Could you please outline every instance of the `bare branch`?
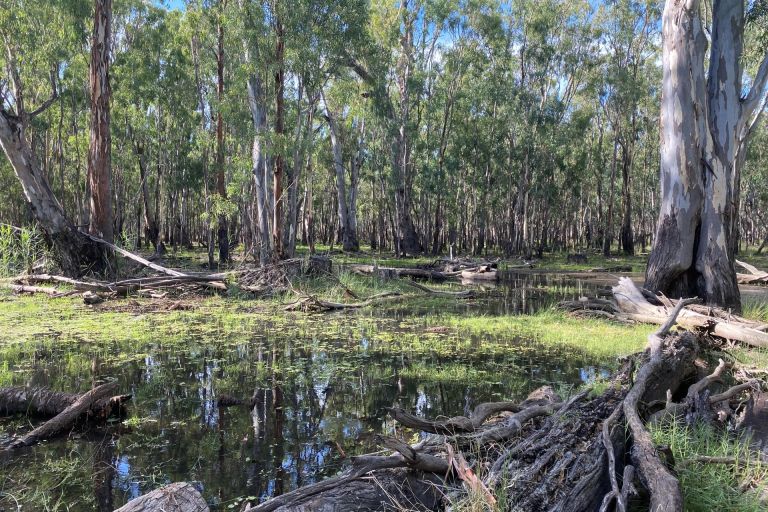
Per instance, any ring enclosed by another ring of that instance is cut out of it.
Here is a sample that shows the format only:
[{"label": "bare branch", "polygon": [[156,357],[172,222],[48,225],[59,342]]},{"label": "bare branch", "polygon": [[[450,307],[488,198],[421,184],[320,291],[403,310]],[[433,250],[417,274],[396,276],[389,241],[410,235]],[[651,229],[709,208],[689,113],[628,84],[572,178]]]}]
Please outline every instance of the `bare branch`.
[{"label": "bare branch", "polygon": [[746,127],[743,139],[746,139],[758,123],[762,111],[766,106],[766,86],[768,86],[768,53],[765,54],[753,81],[752,87],[747,95],[742,101],[742,124]]}]

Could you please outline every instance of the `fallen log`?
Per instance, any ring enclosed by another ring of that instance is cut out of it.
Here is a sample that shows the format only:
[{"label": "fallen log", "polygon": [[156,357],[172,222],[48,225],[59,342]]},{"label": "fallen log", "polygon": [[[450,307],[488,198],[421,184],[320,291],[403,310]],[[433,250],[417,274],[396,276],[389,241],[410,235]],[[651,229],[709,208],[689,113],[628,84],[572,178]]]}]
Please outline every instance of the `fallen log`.
[{"label": "fallen log", "polygon": [[441,290],[437,290],[430,288],[415,281],[409,280],[403,280],[403,282],[430,295],[442,297],[459,298],[471,298],[475,296],[475,292],[472,290],[464,290],[456,292]]},{"label": "fallen log", "polygon": [[72,428],[82,416],[93,414],[94,408],[100,401],[112,395],[117,386],[117,383],[108,383],[99,386],[81,395],[70,405],[58,414],[22,437],[12,440],[4,449],[11,450],[33,445],[42,440],[48,439]]},{"label": "fallen log", "polygon": [[768,272],[761,271],[752,265],[751,265],[739,260],[735,260],[735,263],[748,271],[749,274],[737,273],[737,280],[739,284],[763,284],[768,282]]},{"label": "fallen log", "polygon": [[632,265],[614,265],[616,266],[601,267],[597,267],[587,270],[587,272],[592,273],[601,273],[624,272],[632,272]]},{"label": "fallen log", "polygon": [[[120,280],[110,282],[104,281],[90,281],[78,280],[67,277],[47,274],[36,274],[32,275],[20,276],[14,279],[22,283],[56,283],[71,286],[77,291],[112,294],[124,296],[131,292],[142,290],[156,290],[183,287],[187,285],[208,287],[224,291],[228,288],[225,282],[226,274],[165,276],[153,276]],[[55,292],[55,296],[61,296],[73,293],[71,292],[61,292],[53,288],[47,289]]]},{"label": "fallen log", "polygon": [[459,275],[459,272],[443,272],[429,269],[413,268],[383,267],[372,265],[354,264],[349,266],[350,270],[361,275],[377,275],[379,272],[384,271],[398,277],[408,277],[431,280],[442,281]]},{"label": "fallen log", "polygon": [[390,300],[402,296],[401,292],[389,291],[374,295],[363,301],[351,303],[342,303],[324,300],[311,295],[303,294],[299,300],[284,307],[284,311],[294,311],[298,310],[305,311],[328,311],[348,309],[357,309],[369,306],[384,300]]},{"label": "fallen log", "polygon": [[100,238],[87,233],[83,232],[84,235],[93,241],[104,245],[113,251],[144,266],[171,276],[184,276],[184,273],[161,266],[115,245]]},{"label": "fallen log", "polygon": [[1,286],[11,289],[16,294],[30,293],[28,294],[42,293],[54,297],[60,297],[72,295],[73,293],[77,293],[77,291],[71,292],[63,292],[55,288],[49,287],[42,287],[17,284],[9,284],[5,283]]},{"label": "fallen log", "polygon": [[209,507],[200,493],[191,483],[180,482],[170,484],[133,499],[121,507],[113,512],[209,512]]},{"label": "fallen log", "polygon": [[497,270],[493,269],[482,268],[475,270],[465,270],[460,273],[462,279],[471,280],[494,281],[499,281],[499,274]]},{"label": "fallen log", "polygon": [[[20,413],[41,417],[52,417],[61,413],[80,399],[83,395],[56,391],[47,388],[23,387],[12,387],[0,388],[0,415],[5,416]],[[120,412],[125,403],[131,399],[131,395],[117,395],[97,400],[87,413],[104,419]]]},{"label": "fallen log", "polygon": [[[657,296],[660,305],[651,304],[642,292],[635,285],[630,278],[621,277],[618,284],[612,288],[614,300],[588,299],[561,302],[558,306],[577,316],[593,316],[614,319],[620,321],[629,321],[661,325],[665,323],[677,301]],[[760,348],[768,347],[768,333],[764,332],[765,326],[718,309],[705,306],[688,304],[680,313],[676,324],[685,329],[706,332],[727,340],[736,341]]]}]

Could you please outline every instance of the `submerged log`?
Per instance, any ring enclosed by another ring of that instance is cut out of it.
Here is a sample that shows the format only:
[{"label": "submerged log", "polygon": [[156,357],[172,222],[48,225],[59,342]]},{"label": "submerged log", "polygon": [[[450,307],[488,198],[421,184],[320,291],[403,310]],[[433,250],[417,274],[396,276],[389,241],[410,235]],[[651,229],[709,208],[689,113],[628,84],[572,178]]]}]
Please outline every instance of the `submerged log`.
[{"label": "submerged log", "polygon": [[347,309],[357,309],[365,307],[387,300],[391,300],[402,296],[400,292],[391,291],[384,292],[374,295],[363,301],[351,303],[343,303],[325,300],[314,296],[305,294],[298,300],[284,307],[284,311],[331,311]]},{"label": "submerged log", "polygon": [[[82,395],[56,391],[47,388],[33,387],[9,387],[0,389],[0,415],[10,415],[20,413],[42,417],[52,417],[61,413],[80,399]],[[95,402],[88,412],[100,418],[106,418],[120,412],[125,403],[130,399],[132,395],[118,395],[104,398]]]},{"label": "submerged log", "polygon": [[91,416],[95,414],[95,408],[112,394],[117,387],[117,383],[108,383],[99,386],[81,395],[69,406],[52,418],[22,437],[12,440],[4,449],[11,450],[33,445],[40,441],[48,439],[72,428],[83,416]]},{"label": "submerged log", "polygon": [[191,483],[179,482],[155,490],[132,500],[113,512],[209,512],[209,508],[206,502],[199,492]]}]

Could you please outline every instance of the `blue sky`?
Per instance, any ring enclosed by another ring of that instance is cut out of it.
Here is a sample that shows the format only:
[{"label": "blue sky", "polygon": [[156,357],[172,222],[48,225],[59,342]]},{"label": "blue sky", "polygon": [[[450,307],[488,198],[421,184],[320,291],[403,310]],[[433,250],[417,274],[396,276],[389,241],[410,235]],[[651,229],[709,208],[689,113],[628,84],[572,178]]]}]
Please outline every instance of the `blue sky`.
[{"label": "blue sky", "polygon": [[185,7],[185,0],[159,0],[155,3],[162,4],[166,4],[169,8],[174,9],[184,9]]}]

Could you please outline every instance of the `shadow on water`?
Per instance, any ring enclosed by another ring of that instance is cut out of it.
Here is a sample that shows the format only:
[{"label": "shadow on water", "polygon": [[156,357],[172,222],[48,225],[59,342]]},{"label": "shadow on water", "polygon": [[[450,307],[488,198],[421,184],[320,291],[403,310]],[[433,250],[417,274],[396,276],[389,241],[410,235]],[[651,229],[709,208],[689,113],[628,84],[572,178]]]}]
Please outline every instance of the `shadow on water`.
[{"label": "shadow on water", "polygon": [[[371,451],[375,433],[392,433],[395,427],[385,410],[395,404],[429,418],[465,414],[481,401],[523,398],[529,391],[547,382],[571,387],[607,374],[610,362],[603,365],[581,352],[532,343],[528,340],[477,338],[455,350],[456,335],[430,332],[423,317],[434,312],[427,308],[409,312],[396,309],[391,316],[380,311],[340,316],[315,315],[322,329],[298,331],[264,321],[250,323],[235,333],[214,319],[198,319],[192,335],[179,339],[157,319],[156,338],[141,347],[125,347],[106,339],[99,343],[62,343],[47,337],[25,345],[4,362],[13,370],[13,385],[47,386],[69,390],[86,390],[98,375],[116,378],[134,397],[127,422],[77,438],[53,440],[0,462],[0,491],[7,493],[19,492],[36,503],[27,508],[86,510],[109,510],[163,483],[184,480],[200,481],[206,499],[223,510],[239,496],[271,497],[336,473],[350,455]],[[551,276],[509,274],[493,289],[468,305],[457,301],[454,312],[491,315],[530,313],[557,300],[596,291],[590,285]],[[0,438],[31,427],[25,417],[0,420]],[[220,408],[220,400],[242,399],[243,404]],[[137,352],[136,358],[116,357],[126,351]]]}]

